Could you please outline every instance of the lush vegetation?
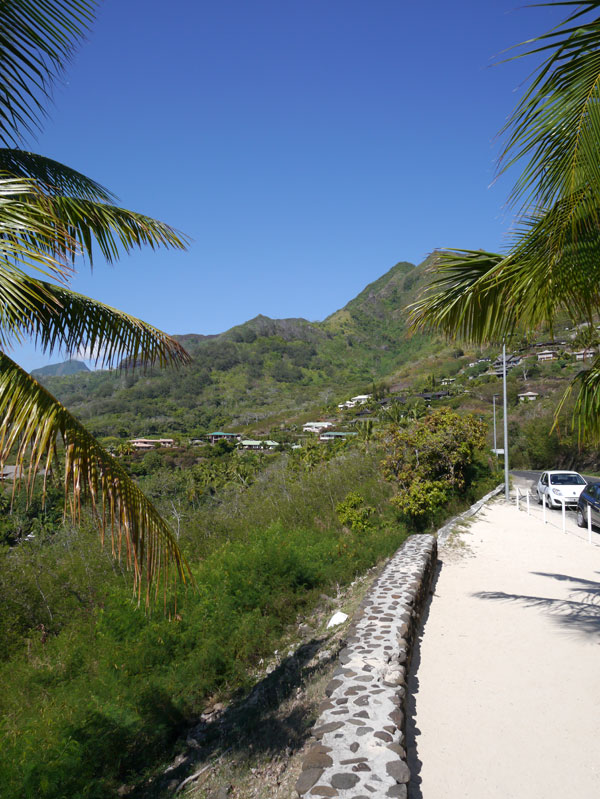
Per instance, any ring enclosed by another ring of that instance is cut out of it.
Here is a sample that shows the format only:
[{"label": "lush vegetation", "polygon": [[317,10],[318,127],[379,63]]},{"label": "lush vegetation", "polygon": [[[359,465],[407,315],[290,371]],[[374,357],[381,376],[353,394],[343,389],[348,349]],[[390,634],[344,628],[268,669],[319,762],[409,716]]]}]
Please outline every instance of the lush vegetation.
[{"label": "lush vegetation", "polygon": [[[131,602],[131,579],[99,545],[90,521],[76,531],[49,513],[43,524],[26,519],[22,508],[13,518],[23,531],[3,531],[12,545],[0,549],[0,679],[2,683],[0,741],[0,781],[5,799],[113,796],[120,783],[133,781],[156,760],[168,756],[178,736],[208,702],[251,686],[259,662],[273,652],[300,613],[308,617],[323,591],[331,594],[396,549],[412,527],[390,500],[400,486],[384,478],[381,463],[386,454],[373,439],[329,446],[307,446],[293,452],[240,453],[223,445],[204,451],[199,463],[187,464],[184,455],[165,450],[128,458],[145,490],[177,531],[178,543],[191,565],[198,590],[180,591],[176,601],[145,614]],[[483,467],[453,493],[457,505],[488,489],[495,477]],[[437,505],[431,524],[450,510]]]}]

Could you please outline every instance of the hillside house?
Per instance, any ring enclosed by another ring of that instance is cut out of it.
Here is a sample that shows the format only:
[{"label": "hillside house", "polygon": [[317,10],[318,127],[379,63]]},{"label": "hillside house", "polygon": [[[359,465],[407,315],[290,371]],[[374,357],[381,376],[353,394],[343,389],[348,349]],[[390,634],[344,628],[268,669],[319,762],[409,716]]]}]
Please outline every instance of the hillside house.
[{"label": "hillside house", "polygon": [[441,399],[450,395],[450,391],[438,391],[434,392],[424,392],[416,394],[415,396],[421,398],[428,404],[432,401]]},{"label": "hillside house", "polygon": [[364,404],[372,398],[372,394],[367,394],[363,395],[358,395],[345,402],[338,404],[338,408],[343,409],[349,409],[354,407],[359,404]]},{"label": "hillside house", "polygon": [[348,437],[352,437],[358,434],[355,432],[323,432],[319,437],[319,441],[323,442],[339,440],[347,440]]},{"label": "hillside house", "polygon": [[159,439],[138,438],[129,440],[129,443],[133,449],[142,451],[147,450],[151,450],[160,447],[170,448],[173,447],[175,443],[173,439]]},{"label": "hillside house", "polygon": [[219,431],[209,433],[208,439],[211,444],[215,444],[221,441],[227,441],[233,443],[240,441],[242,437],[240,433],[227,433]]},{"label": "hillside house", "polygon": [[445,386],[450,385],[455,382],[455,378],[444,378],[440,381],[442,386]]},{"label": "hillside house", "polygon": [[537,353],[537,360],[540,362],[546,362],[556,360],[558,356],[557,352],[553,350],[545,350]]},{"label": "hillside house", "polygon": [[238,444],[239,448],[246,450],[262,450],[266,449],[273,450],[279,446],[279,443],[271,440],[259,440],[241,439]]},{"label": "hillside house", "polygon": [[574,352],[572,353],[576,360],[577,361],[584,361],[595,357],[597,351],[593,348],[588,348],[583,350]]},{"label": "hillside house", "polygon": [[517,395],[519,402],[534,401],[538,399],[539,393],[531,391],[521,393]]},{"label": "hillside house", "polygon": [[335,425],[331,422],[309,422],[303,425],[303,432],[320,433]]},{"label": "hillside house", "polygon": [[[506,370],[508,371],[521,363],[522,357],[514,353],[506,356]],[[502,377],[503,373],[503,359],[501,355],[495,359],[492,367],[494,374],[498,377]]]}]

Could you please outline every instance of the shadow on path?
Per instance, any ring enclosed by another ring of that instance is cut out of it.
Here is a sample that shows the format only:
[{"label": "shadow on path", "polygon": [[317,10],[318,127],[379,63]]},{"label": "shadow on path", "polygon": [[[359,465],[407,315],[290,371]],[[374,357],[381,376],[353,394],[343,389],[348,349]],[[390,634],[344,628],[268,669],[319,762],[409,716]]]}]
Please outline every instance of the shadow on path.
[{"label": "shadow on path", "polygon": [[566,599],[525,595],[494,591],[478,592],[472,595],[481,599],[518,603],[527,608],[535,608],[546,612],[554,624],[568,631],[581,633],[591,636],[600,636],[600,582],[563,574],[540,572],[531,572],[536,575],[550,578],[558,581],[571,583],[573,587]]}]

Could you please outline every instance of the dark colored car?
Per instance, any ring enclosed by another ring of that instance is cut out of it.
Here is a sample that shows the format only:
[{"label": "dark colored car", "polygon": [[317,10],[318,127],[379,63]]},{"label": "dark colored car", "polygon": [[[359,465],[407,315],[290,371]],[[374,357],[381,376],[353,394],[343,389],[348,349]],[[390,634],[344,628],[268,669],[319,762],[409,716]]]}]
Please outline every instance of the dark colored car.
[{"label": "dark colored car", "polygon": [[592,525],[600,526],[600,483],[596,482],[587,484],[584,488],[579,497],[577,511],[577,523],[579,527],[586,527],[588,522],[588,505],[591,509],[591,519]]}]

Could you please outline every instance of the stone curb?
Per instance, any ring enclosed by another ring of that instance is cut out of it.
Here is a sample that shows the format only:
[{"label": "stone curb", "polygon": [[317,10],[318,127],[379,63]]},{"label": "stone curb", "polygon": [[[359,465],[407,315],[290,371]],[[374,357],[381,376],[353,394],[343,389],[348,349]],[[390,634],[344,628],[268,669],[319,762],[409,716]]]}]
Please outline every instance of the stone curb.
[{"label": "stone curb", "polygon": [[439,545],[444,545],[446,541],[456,525],[461,521],[475,515],[489,500],[497,495],[505,489],[504,484],[501,484],[487,494],[481,499],[475,503],[462,513],[454,517],[442,527],[437,530],[437,540]]},{"label": "stone curb", "polygon": [[341,797],[345,799],[379,799],[385,797],[407,798],[407,786],[410,776],[404,746],[406,681],[413,641],[434,575],[437,558],[437,541],[433,535],[422,534],[409,537],[391,559],[363,602],[348,631],[346,648],[341,651],[338,666],[326,690],[327,697],[320,707],[320,715],[312,732],[315,742],[303,759],[302,772],[296,783],[296,791],[300,797]]}]

